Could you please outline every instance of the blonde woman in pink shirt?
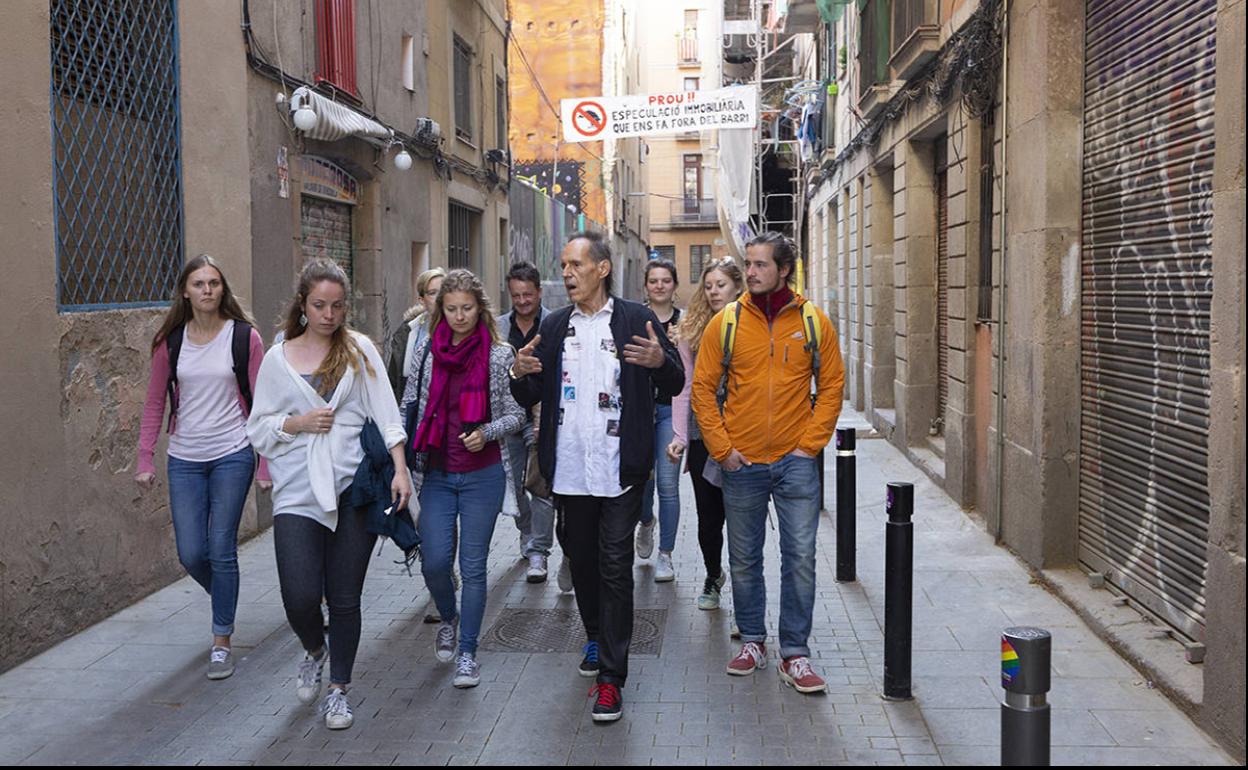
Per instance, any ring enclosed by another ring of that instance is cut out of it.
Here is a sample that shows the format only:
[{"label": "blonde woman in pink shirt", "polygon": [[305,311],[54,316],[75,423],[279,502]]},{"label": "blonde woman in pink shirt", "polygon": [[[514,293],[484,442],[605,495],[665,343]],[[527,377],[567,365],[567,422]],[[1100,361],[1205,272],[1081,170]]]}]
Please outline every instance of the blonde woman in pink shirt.
[{"label": "blonde woman in pink shirt", "polygon": [[[167,458],[170,506],[179,561],[211,597],[213,638],[207,674],[209,679],[225,679],[235,671],[231,643],[239,591],[237,533],[246,497],[256,470],[256,456],[245,429],[252,395],[264,352],[263,343],[249,315],[241,308],[216,260],[204,253],[188,261],[178,277],[173,303],[152,342],[152,369],[143,413],[135,479],[142,489],[151,489],[157,482],[153,459],[167,399],[170,403]],[[261,488],[272,487],[263,461],[258,476]]]}]

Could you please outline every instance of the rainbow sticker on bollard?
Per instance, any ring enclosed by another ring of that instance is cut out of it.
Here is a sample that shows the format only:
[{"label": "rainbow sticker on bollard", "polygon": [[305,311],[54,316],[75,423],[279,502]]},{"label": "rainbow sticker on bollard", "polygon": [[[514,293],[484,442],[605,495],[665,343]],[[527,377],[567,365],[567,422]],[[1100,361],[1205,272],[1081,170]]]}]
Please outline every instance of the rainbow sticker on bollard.
[{"label": "rainbow sticker on bollard", "polygon": [[1008,639],[1002,637],[1001,648],[1001,668],[1002,686],[1007,687],[1012,683],[1019,672],[1021,665],[1018,654]]}]

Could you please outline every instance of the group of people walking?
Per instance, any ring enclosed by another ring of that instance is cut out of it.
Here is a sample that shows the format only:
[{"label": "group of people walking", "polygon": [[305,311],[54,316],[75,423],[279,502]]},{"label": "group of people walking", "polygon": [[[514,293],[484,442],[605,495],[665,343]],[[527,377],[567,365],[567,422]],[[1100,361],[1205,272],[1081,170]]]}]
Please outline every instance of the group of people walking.
[{"label": "group of people walking", "polygon": [[560,589],[573,591],[588,640],[578,673],[596,679],[593,720],[607,722],[621,718],[633,621],[633,557],[650,558],[658,535],[655,581],[673,580],[681,468],[692,476],[705,574],[698,608],[717,610],[726,580],[722,559],[725,525],[740,649],[726,672],[745,676],[766,665],[765,588],[762,571],[768,501],[777,507],[781,546],[780,677],[803,693],[825,688],[809,660],[819,506],[816,457],[831,436],[841,405],[843,373],[835,334],[826,316],[790,290],[797,254],[784,237],[766,233],[748,243],[744,273],[730,257],[707,264],[685,312],[673,305],[678,279],[673,263],[651,260],[644,275],[648,306],[614,296],[611,251],[602,235],[584,231],[571,236],[560,257],[569,306],[545,309],[537,269],[520,262],[506,276],[512,311],[498,319],[480,279],[467,270],[429,270],[416,283],[420,297],[390,342],[388,363],[369,338],[349,327],[350,280],[336,263],[318,258],[305,265],[280,323],[281,341],[267,350],[216,261],[204,254],[185,264],[169,314],[152,341],[152,370],[142,424],[136,479],[145,488],[155,484],[154,453],[167,402],[169,496],[179,560],[212,599],[211,680],[230,676],[235,668],[231,639],[238,596],[237,532],[251,479],[273,495],[274,541],[281,594],[288,620],[305,651],[295,675],[296,697],[306,704],[319,700],[327,659],[331,678],[322,706],[327,728],[344,729],[353,723],[348,694],[361,628],[361,596],[372,548],[406,524],[427,587],[440,616],[434,643],[437,660],[454,663],[453,686],[474,687],[482,675],[476,653],[486,606],[488,553],[499,514],[514,517],[528,582],[545,582],[554,541],[561,543]]}]

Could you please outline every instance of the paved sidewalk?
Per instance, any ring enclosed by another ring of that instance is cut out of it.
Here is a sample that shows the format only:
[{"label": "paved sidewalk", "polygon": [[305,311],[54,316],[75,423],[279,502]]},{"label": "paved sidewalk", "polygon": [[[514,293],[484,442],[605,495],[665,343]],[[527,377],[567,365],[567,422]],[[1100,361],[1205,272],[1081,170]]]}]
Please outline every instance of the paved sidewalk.
[{"label": "paved sidewalk", "polygon": [[[577,675],[578,653],[481,652],[482,685],[464,692],[451,688],[452,666],[436,664],[432,649],[435,626],[422,624],[429,598],[418,575],[412,579],[392,563],[398,551],[390,544],[373,560],[364,596],[364,632],[351,693],[356,726],[344,732],[328,732],[312,707],[300,707],[293,694],[293,674],[301,652],[281,610],[270,532],[252,541],[241,551],[242,591],[236,633],[237,673],[221,683],[205,680],[209,625],[209,600],[188,577],[0,676],[0,763],[326,764],[998,764],[999,630],[1013,624],[1041,625],[1054,635],[1053,764],[1233,764],[1230,758],[1093,634],[1074,613],[1030,580],[1026,570],[885,441],[859,438],[858,583],[835,584],[834,521],[827,516],[820,527],[819,584],[811,646],[831,691],[825,696],[801,696],[780,683],[773,664],[749,678],[727,677],[723,669],[737,647],[729,640],[731,593],[725,590],[725,610],[701,613],[694,605],[702,580],[691,489],[684,478],[675,583],[653,583],[653,560],[637,566],[636,607],[667,610],[659,655],[633,657],[623,721],[602,727],[590,721],[589,681]],[[894,705],[880,699],[882,666],[884,484],[890,480],[916,483],[914,702]],[[574,609],[574,601],[554,587],[555,558],[547,585],[527,585],[511,520],[499,520],[491,561],[487,631],[505,608]],[[768,546],[769,627],[775,632],[779,560],[774,536]],[[833,502],[834,462],[828,452],[828,506]],[[842,425],[862,419],[848,413]]]}]

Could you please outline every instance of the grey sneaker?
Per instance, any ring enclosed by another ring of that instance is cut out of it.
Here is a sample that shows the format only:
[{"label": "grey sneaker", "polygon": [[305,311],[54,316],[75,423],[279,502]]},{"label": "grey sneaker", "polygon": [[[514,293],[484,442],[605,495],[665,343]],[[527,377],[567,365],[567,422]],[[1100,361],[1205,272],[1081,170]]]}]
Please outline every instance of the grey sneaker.
[{"label": "grey sneaker", "polygon": [[557,583],[560,591],[565,593],[572,592],[574,588],[573,584],[570,561],[566,555],[563,555],[557,577]]},{"label": "grey sneaker", "polygon": [[324,714],[326,727],[332,730],[338,730],[350,728],[353,723],[353,715],[348,702],[345,690],[337,688],[330,688],[322,706],[322,713]]},{"label": "grey sneaker", "polygon": [[305,656],[298,666],[296,693],[298,700],[304,704],[311,704],[318,698],[321,686],[324,665],[328,657],[327,653],[323,650],[319,659],[305,652]]},{"label": "grey sneaker", "polygon": [[717,578],[707,578],[704,583],[704,589],[701,595],[697,599],[697,605],[698,609],[707,611],[716,610],[720,607],[721,591],[725,581],[725,576],[722,571]]},{"label": "grey sneaker", "polygon": [[648,524],[642,523],[638,526],[636,538],[636,553],[638,558],[643,559],[648,559],[654,551],[654,536],[657,523],[657,518]]},{"label": "grey sneaker", "polygon": [[480,683],[480,667],[472,653],[460,653],[456,660],[456,674],[453,680],[453,686],[460,689],[475,687]]},{"label": "grey sneaker", "polygon": [[438,660],[443,663],[452,661],[457,645],[457,626],[455,622],[442,622],[438,629],[435,641],[435,653]]},{"label": "grey sneaker", "polygon": [[660,550],[656,562],[654,577],[654,582],[659,583],[670,582],[674,580],[675,576],[671,553]]},{"label": "grey sneaker", "polygon": [[211,650],[207,678],[211,680],[218,680],[228,678],[234,673],[235,667],[231,649],[227,647],[213,646]]},{"label": "grey sneaker", "polygon": [[526,577],[527,582],[535,584],[546,582],[548,574],[547,557],[543,555],[535,553],[528,557],[529,564]]}]

